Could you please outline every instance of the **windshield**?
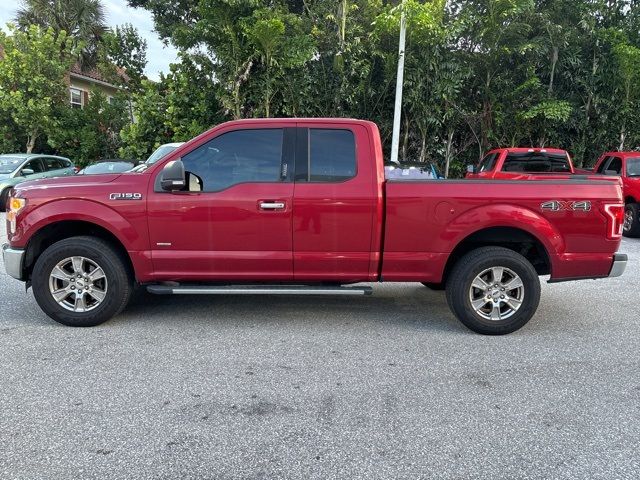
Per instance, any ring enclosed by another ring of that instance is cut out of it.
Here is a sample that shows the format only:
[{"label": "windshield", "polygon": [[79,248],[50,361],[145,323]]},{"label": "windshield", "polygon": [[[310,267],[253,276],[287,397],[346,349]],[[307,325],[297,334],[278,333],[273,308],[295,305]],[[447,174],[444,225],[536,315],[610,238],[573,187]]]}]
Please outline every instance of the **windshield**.
[{"label": "windshield", "polygon": [[636,157],[632,158],[628,158],[626,162],[627,176],[632,177],[636,177],[640,176],[640,157]]},{"label": "windshield", "polygon": [[19,157],[0,157],[0,174],[9,174],[18,168],[24,159]]},{"label": "windshield", "polygon": [[145,163],[150,164],[150,165],[155,163],[171,152],[178,148],[177,146],[163,145],[154,151],[151,156],[147,159]]}]

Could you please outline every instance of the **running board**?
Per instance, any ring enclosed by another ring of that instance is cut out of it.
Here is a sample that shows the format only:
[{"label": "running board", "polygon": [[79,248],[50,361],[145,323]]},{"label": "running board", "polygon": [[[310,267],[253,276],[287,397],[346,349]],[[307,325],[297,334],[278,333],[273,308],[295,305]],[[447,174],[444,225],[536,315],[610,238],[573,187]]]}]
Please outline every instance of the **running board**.
[{"label": "running board", "polygon": [[150,285],[146,287],[148,292],[159,295],[183,294],[188,295],[200,294],[205,295],[349,295],[351,296],[372,295],[372,287],[368,286],[360,287],[334,287],[312,286],[262,286],[258,285],[238,286],[183,286],[161,285]]}]

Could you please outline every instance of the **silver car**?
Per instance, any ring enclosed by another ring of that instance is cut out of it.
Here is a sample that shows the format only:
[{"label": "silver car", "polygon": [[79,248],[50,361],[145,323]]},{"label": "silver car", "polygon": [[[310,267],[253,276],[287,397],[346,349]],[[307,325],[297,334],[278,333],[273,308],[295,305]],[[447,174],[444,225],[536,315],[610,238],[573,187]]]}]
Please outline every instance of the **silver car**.
[{"label": "silver car", "polygon": [[0,155],[0,212],[5,210],[10,190],[16,185],[22,182],[42,178],[72,175],[75,174],[74,164],[67,158],[57,156],[38,154],[27,154],[18,153]]}]

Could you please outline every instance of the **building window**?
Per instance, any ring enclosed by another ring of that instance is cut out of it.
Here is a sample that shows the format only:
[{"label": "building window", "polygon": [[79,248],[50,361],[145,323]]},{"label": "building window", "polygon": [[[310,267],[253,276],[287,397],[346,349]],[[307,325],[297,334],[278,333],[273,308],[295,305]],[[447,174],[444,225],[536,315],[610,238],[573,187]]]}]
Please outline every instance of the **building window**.
[{"label": "building window", "polygon": [[70,88],[70,103],[73,109],[74,108],[82,108],[83,106],[83,94],[82,90],[75,88]]}]

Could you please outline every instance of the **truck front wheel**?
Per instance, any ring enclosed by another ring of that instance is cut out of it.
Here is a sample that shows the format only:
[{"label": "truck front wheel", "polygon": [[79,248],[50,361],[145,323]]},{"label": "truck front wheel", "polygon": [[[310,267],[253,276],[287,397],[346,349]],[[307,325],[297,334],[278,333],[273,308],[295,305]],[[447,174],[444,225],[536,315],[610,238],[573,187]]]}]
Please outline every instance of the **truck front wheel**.
[{"label": "truck front wheel", "polygon": [[462,323],[470,329],[478,333],[490,335],[498,335],[510,333],[517,330],[526,324],[536,312],[540,297],[540,283],[537,273],[529,261],[521,255],[511,250],[500,247],[482,247],[468,253],[455,264],[447,280],[446,289],[447,301],[451,310]]},{"label": "truck front wheel", "polygon": [[101,239],[85,236],[80,236],[62,240],[48,247],[38,258],[32,273],[32,283],[35,299],[44,312],[54,320],[65,325],[79,327],[87,327],[101,324],[119,313],[127,305],[133,289],[133,283],[126,264],[120,253],[109,243]]},{"label": "truck front wheel", "polygon": [[9,195],[11,188],[6,188],[0,192],[0,212],[2,212],[6,211],[7,204]]},{"label": "truck front wheel", "polygon": [[628,203],[625,207],[625,215],[623,227],[623,232],[624,236],[632,238],[636,238],[640,237],[640,220],[639,216],[640,210],[640,205],[637,203]]}]

